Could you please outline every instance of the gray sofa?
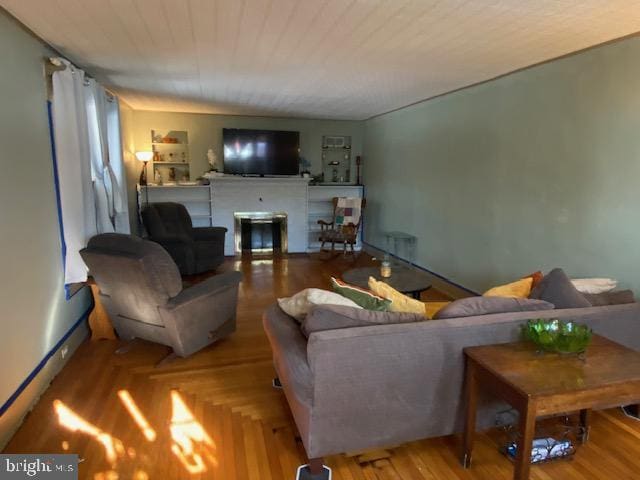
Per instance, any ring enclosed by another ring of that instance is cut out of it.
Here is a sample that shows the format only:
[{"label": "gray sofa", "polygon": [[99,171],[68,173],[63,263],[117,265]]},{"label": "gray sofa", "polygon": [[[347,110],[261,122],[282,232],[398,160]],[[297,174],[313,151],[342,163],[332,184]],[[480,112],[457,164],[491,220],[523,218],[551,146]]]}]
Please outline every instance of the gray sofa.
[{"label": "gray sofa", "polygon": [[190,215],[184,205],[171,202],[150,203],[144,207],[141,214],[144,225],[150,240],[160,244],[167,250],[178,266],[181,274],[188,275],[202,273],[214,269],[224,262],[224,245],[227,229],[223,227],[193,227]]},{"label": "gray sofa", "polygon": [[[263,324],[272,347],[275,367],[309,458],[314,460],[327,455],[395,445],[414,440],[461,432],[463,425],[463,406],[462,397],[464,364],[463,347],[510,342],[520,339],[520,328],[529,318],[556,318],[576,320],[590,325],[595,332],[636,350],[640,350],[640,303],[572,309],[495,314],[471,317],[315,331],[305,338],[298,323],[274,304],[263,315]],[[496,413],[509,407],[492,399],[484,398],[478,411],[478,428],[486,428],[495,424]],[[307,317],[332,315],[341,324],[339,317],[354,315],[352,307],[316,306]],[[382,312],[371,312],[372,315],[390,315]]]},{"label": "gray sofa", "polygon": [[183,289],[181,277],[175,262],[159,244],[129,235],[111,233],[94,236],[89,242],[87,247],[80,252],[99,288],[101,299],[120,338],[126,340],[139,338],[170,346],[176,355],[185,357],[230,334],[235,331],[236,309],[239,283],[242,276],[240,272],[230,272],[214,276],[189,288]]}]

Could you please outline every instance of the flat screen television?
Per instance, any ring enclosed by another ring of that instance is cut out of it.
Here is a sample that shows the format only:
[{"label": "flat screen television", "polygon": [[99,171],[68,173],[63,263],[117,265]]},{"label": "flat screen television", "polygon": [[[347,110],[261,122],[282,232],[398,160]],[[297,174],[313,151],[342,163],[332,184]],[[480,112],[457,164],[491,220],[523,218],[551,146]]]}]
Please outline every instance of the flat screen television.
[{"label": "flat screen television", "polygon": [[272,176],[283,175],[297,175],[299,171],[299,132],[293,131],[282,131],[235,129],[223,128],[224,170],[225,174]]}]

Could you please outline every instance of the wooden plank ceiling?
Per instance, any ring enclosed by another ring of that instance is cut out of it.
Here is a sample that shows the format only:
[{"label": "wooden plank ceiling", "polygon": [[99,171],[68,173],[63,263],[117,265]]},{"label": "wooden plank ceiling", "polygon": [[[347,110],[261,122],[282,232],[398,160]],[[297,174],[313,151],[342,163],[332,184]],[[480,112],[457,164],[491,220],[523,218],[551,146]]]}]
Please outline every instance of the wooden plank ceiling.
[{"label": "wooden plank ceiling", "polygon": [[106,84],[135,109],[352,119],[363,119],[533,64],[640,31],[640,2],[636,0],[177,0],[0,0],[2,6],[44,39]]}]

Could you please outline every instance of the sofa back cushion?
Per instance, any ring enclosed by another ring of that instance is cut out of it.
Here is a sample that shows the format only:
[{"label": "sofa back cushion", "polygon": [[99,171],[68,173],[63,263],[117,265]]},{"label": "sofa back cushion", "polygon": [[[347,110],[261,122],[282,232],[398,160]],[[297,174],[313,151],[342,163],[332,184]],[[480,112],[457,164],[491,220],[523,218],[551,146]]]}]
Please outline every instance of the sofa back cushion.
[{"label": "sofa back cushion", "polygon": [[623,304],[634,303],[635,299],[634,294],[632,290],[616,290],[618,291],[613,291],[595,294],[583,294],[588,301],[594,306],[603,306]]},{"label": "sofa back cushion", "polygon": [[553,304],[542,300],[501,297],[490,297],[478,296],[455,300],[440,310],[435,314],[434,319],[439,319],[465,317],[498,313],[546,310],[550,310],[555,308]]},{"label": "sofa back cushion", "polygon": [[408,313],[386,312],[332,305],[323,305],[313,307],[302,323],[302,332],[307,337],[315,332],[329,330],[387,324],[407,323],[423,321],[427,319],[421,314]]}]

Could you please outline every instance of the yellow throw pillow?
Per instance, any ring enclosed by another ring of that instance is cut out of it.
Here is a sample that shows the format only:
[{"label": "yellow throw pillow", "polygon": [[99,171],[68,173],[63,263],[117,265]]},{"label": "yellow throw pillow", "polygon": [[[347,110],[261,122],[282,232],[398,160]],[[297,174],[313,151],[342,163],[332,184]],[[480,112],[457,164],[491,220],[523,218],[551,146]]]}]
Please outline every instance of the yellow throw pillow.
[{"label": "yellow throw pillow", "polygon": [[504,285],[494,287],[485,292],[482,296],[489,297],[498,297],[521,298],[528,298],[531,290],[533,279],[531,276],[517,281]]},{"label": "yellow throw pillow", "polygon": [[450,301],[443,301],[439,302],[424,302],[425,310],[425,314],[429,319],[433,319],[436,313],[437,313],[443,308],[451,303]]},{"label": "yellow throw pillow", "polygon": [[374,277],[369,277],[368,284],[370,290],[375,294],[385,298],[392,302],[389,306],[389,311],[396,312],[415,313],[427,316],[426,315],[425,308],[425,304],[420,301],[409,297],[396,290],[384,282],[378,281]]}]

